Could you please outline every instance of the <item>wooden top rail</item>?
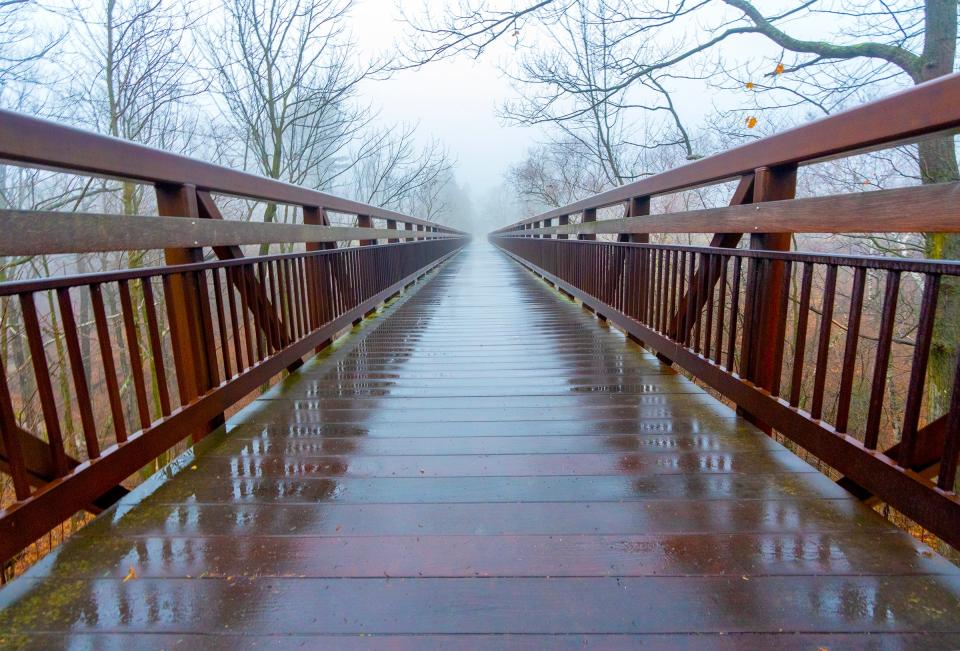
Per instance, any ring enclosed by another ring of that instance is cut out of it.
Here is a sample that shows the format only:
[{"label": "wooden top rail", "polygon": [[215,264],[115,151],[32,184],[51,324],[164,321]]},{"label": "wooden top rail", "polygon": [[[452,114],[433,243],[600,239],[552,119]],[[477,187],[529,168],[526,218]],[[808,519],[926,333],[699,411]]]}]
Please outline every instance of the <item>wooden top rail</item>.
[{"label": "wooden top rail", "polygon": [[[807,124],[590,197],[518,222],[494,231],[499,234],[544,221],[636,200],[716,183],[751,174],[758,168],[774,168],[814,163],[835,157],[892,145],[960,127],[960,75],[954,73],[881,99]],[[818,232],[839,232],[824,221]],[[666,232],[668,222],[664,220],[655,232]],[[775,230],[781,232],[790,226],[778,222]]]},{"label": "wooden top rail", "polygon": [[188,223],[183,217],[169,216],[117,215],[36,211],[16,211],[0,210],[0,232],[16,232],[18,237],[0,239],[0,256],[29,255],[159,249],[179,247],[215,247],[259,244],[306,243],[388,239],[439,239],[459,236],[454,233],[414,230],[245,222],[191,218]]},{"label": "wooden top rail", "polygon": [[461,231],[386,209],[376,207],[311,189],[224,167],[128,141],[62,125],[49,121],[13,112],[0,110],[0,160],[40,167],[139,181],[160,185],[190,185],[199,190],[271,202],[316,208],[338,213],[358,215],[436,228],[441,232],[461,234]]},{"label": "wooden top rail", "polygon": [[916,187],[728,206],[660,215],[628,217],[575,224],[528,228],[499,234],[520,236],[566,234],[595,234],[710,233],[738,233],[769,232],[810,233],[834,232],[851,233],[889,232],[960,232],[957,208],[960,203],[960,183],[944,183]]}]

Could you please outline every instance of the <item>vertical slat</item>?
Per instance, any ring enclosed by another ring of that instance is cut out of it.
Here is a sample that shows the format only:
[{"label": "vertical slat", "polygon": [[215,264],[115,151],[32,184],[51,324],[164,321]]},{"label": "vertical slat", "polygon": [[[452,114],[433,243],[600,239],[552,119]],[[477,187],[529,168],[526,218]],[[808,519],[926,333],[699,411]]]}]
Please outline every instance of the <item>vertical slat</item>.
[{"label": "vertical slat", "polygon": [[770,384],[769,391],[772,396],[778,397],[780,393],[784,349],[785,343],[787,315],[793,267],[791,261],[782,262],[781,288],[776,297],[779,303],[777,307],[773,336],[775,338],[770,371]]},{"label": "vertical slat", "polygon": [[[174,276],[179,274],[167,274],[162,277],[165,304],[167,312],[167,319],[170,331],[171,349],[173,354],[179,400],[181,406],[188,404],[191,399],[189,380],[186,375],[183,358],[185,354],[190,354],[189,349],[185,349],[177,343],[182,341],[179,331],[183,324],[179,319],[173,318],[174,301],[173,294]],[[182,278],[177,281],[177,286],[182,286],[183,280]]]},{"label": "vertical slat", "polygon": [[50,447],[52,465],[58,476],[66,475],[68,468],[60,424],[40,328],[33,294],[25,293],[19,295],[25,331],[26,333],[40,401]]},{"label": "vertical slat", "polygon": [[918,428],[933,332],[940,282],[940,276],[936,274],[927,274],[926,276],[911,368],[908,392],[904,408],[903,425],[898,462],[901,466],[908,468],[912,466],[916,448]]},{"label": "vertical slat", "polygon": [[867,420],[864,437],[864,445],[869,449],[876,449],[878,441],[882,410],[886,388],[887,376],[898,300],[901,275],[899,271],[889,271],[886,277],[885,293],[874,366]]},{"label": "vertical slat", "polygon": [[101,288],[101,284],[94,284],[90,286],[91,305],[93,311],[99,346],[113,422],[117,443],[121,443],[127,441],[127,432],[113,355],[112,347]]},{"label": "vertical slat", "polygon": [[822,411],[829,354],[831,328],[836,291],[837,265],[830,264],[827,269],[822,305],[815,372],[814,385],[810,412],[812,418],[819,420],[822,416]]},{"label": "vertical slat", "polygon": [[272,296],[272,285],[269,281],[267,273],[266,263],[262,261],[256,264],[258,274],[253,287],[259,286],[261,295],[270,299],[268,301],[260,300],[256,301],[256,308],[259,314],[260,323],[265,335],[264,350],[267,355],[271,354],[275,351],[274,344],[279,341],[280,334],[276,330],[277,324],[275,320],[271,318],[267,311],[267,303],[269,302],[271,306],[276,307],[276,303]]},{"label": "vertical slat", "polygon": [[800,399],[805,361],[805,353],[809,315],[809,309],[812,289],[813,263],[806,262],[803,267],[800,298],[797,313],[797,322],[795,334],[794,352],[791,381],[791,391],[789,401],[791,406],[798,407]]},{"label": "vertical slat", "polygon": [[283,259],[275,261],[276,277],[279,304],[278,308],[282,315],[281,317],[285,325],[286,342],[294,340],[297,336],[293,317],[292,302],[292,296],[289,272],[286,259]]},{"label": "vertical slat", "polygon": [[[222,362],[225,380],[233,377],[232,366],[230,360],[230,346],[228,342],[228,337],[223,296],[221,292],[222,288],[220,280],[220,269],[214,267],[211,271],[212,286],[215,302],[215,308],[220,347],[222,358]],[[229,280],[227,280],[226,285],[228,292],[230,289]]]},{"label": "vertical slat", "polygon": [[744,313],[741,346],[740,371],[741,376],[748,379],[752,377],[753,353],[755,345],[755,327],[760,311],[756,303],[758,288],[763,273],[764,259],[750,258],[747,263],[747,280],[744,301]]},{"label": "vertical slat", "polygon": [[8,465],[14,488],[16,500],[24,500],[30,496],[30,487],[26,472],[26,468],[18,435],[18,429],[6,377],[6,360],[0,357],[0,436],[3,442]]},{"label": "vertical slat", "polygon": [[133,308],[128,282],[120,279],[118,286],[124,328],[136,401],[141,429],[145,429],[149,427],[152,421],[147,398],[146,386],[139,343],[139,335],[134,317]]},{"label": "vertical slat", "polygon": [[90,460],[100,457],[100,451],[90,394],[79,342],[79,336],[76,324],[69,288],[63,287],[57,290],[57,297],[72,374],[75,397],[81,421],[87,455]]},{"label": "vertical slat", "polygon": [[717,297],[717,318],[713,360],[717,365],[721,364],[723,348],[722,349],[726,306],[727,279],[730,257],[721,254],[720,258],[719,279],[719,285]]},{"label": "vertical slat", "polygon": [[243,356],[244,346],[241,340],[240,319],[238,318],[236,288],[240,285],[236,280],[236,267],[226,267],[225,272],[226,276],[225,281],[225,285],[226,299],[230,323],[230,331],[232,340],[234,355],[234,359],[238,374],[247,367]]},{"label": "vertical slat", "polygon": [[151,353],[155,374],[154,380],[161,407],[162,416],[167,416],[172,412],[167,382],[162,344],[151,278],[144,278],[140,280],[143,293]]},{"label": "vertical slat", "polygon": [[866,275],[866,268],[859,267],[854,270],[854,283],[851,298],[847,326],[847,335],[845,344],[838,398],[837,414],[835,424],[835,429],[840,432],[846,432],[848,428],[849,413],[859,336]]},{"label": "vertical slat", "polygon": [[949,410],[946,417],[946,429],[944,450],[938,474],[937,486],[943,490],[948,491],[954,490],[958,466],[958,457],[960,457],[960,355],[958,355]]},{"label": "vertical slat", "polygon": [[[206,278],[206,270],[195,271],[194,284],[198,292],[198,297],[200,328],[204,335],[202,343],[209,377],[210,389],[220,384],[215,341],[210,306],[209,290]],[[203,390],[200,395],[207,392]]]},{"label": "vertical slat", "polygon": [[254,265],[250,264],[235,268],[240,280],[239,284],[241,311],[245,343],[250,366],[264,358],[262,335],[264,329],[260,327],[259,307],[250,305],[249,294],[250,286],[255,280]]},{"label": "vertical slat", "polygon": [[727,343],[728,347],[726,368],[728,372],[733,372],[736,358],[736,349],[737,327],[739,316],[739,308],[741,277],[742,258],[738,257],[733,257],[733,283],[731,291],[731,299],[730,322]]},{"label": "vertical slat", "polygon": [[671,253],[670,286],[668,292],[667,312],[665,316],[664,329],[668,336],[674,338],[675,332],[670,331],[671,327],[671,320],[675,314],[676,300],[677,277],[678,273],[679,252],[673,251]]},{"label": "vertical slat", "polygon": [[[702,289],[706,304],[706,314],[703,328],[702,347],[702,354],[705,359],[709,359],[711,355],[711,347],[713,330],[714,312],[714,288],[716,284],[715,277],[719,260],[717,255],[711,254],[705,255],[706,265],[706,273],[701,275],[705,276]],[[700,339],[698,335],[697,339],[698,353]]]}]

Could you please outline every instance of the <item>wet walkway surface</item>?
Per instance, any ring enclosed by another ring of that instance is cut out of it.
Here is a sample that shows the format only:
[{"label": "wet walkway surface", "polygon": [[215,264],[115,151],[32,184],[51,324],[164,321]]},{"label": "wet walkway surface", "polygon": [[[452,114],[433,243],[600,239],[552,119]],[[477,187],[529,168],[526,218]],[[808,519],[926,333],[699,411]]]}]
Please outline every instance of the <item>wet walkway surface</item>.
[{"label": "wet walkway surface", "polygon": [[137,490],[22,577],[0,590],[0,647],[61,648],[532,648],[931,648],[960,648],[960,575],[956,568],[864,507],[820,473],[486,243],[476,242],[279,388],[266,394],[200,447]]}]

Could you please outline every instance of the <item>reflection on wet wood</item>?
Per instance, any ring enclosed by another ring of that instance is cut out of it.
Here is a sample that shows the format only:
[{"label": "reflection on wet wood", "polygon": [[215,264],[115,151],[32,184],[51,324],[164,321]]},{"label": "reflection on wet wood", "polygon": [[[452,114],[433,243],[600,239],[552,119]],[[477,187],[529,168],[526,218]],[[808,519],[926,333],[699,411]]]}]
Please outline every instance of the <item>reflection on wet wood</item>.
[{"label": "reflection on wet wood", "polygon": [[847,495],[830,481],[668,368],[484,244],[476,244],[446,266],[431,282],[401,299],[236,418],[197,458],[185,457],[136,491],[0,593],[0,646],[35,648],[384,648],[647,648],[653,649],[862,647],[943,649],[960,646],[960,571]]}]

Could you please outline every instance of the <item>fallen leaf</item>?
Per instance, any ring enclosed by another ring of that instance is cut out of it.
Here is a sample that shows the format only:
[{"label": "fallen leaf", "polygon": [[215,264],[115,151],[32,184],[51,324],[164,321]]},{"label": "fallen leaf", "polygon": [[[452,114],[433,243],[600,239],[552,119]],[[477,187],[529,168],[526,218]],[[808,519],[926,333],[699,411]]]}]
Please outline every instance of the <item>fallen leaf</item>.
[{"label": "fallen leaf", "polygon": [[122,582],[126,582],[137,578],[137,575],[133,566],[130,566],[128,572],[124,578]]}]

